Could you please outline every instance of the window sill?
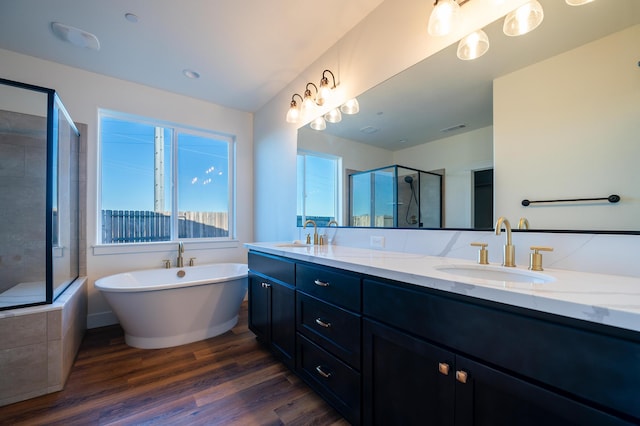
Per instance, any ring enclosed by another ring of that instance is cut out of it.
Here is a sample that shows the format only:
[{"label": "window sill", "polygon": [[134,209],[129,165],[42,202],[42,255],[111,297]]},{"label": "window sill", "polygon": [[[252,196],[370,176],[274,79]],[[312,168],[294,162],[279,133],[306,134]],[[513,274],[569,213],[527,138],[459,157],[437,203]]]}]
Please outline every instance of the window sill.
[{"label": "window sill", "polygon": [[[166,241],[168,242],[146,243],[118,244],[102,245],[96,245],[92,247],[94,256],[125,254],[135,254],[159,252],[165,252],[169,250],[173,250],[177,248],[178,241]],[[227,249],[241,247],[239,240],[208,240],[204,241],[188,240],[183,242],[185,249],[198,250]]]}]

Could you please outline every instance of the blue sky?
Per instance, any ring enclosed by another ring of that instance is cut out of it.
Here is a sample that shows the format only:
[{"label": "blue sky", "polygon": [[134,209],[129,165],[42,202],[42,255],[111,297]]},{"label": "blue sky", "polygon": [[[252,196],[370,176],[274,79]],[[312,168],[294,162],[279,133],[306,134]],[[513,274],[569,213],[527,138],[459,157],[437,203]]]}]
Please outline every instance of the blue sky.
[{"label": "blue sky", "polygon": [[[102,174],[102,209],[121,210],[154,210],[154,148],[155,126],[148,124],[122,120],[105,116],[101,120]],[[228,211],[228,179],[227,142],[222,140],[215,141],[215,134],[208,138],[187,133],[178,133],[178,198],[180,211]],[[172,169],[170,159],[172,129],[164,129],[165,210],[170,210]]]}]

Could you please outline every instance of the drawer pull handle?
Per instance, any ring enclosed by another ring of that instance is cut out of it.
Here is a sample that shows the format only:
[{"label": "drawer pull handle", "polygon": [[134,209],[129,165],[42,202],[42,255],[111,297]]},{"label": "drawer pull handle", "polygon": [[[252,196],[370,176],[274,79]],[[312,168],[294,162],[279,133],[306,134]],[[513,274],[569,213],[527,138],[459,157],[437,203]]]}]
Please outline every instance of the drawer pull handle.
[{"label": "drawer pull handle", "polygon": [[315,320],[316,324],[317,324],[325,328],[329,328],[331,327],[331,323],[330,322],[326,322],[321,319],[322,318],[318,318]]},{"label": "drawer pull handle", "polygon": [[461,383],[465,384],[467,383],[468,375],[465,371],[456,371],[456,380]]},{"label": "drawer pull handle", "polygon": [[445,363],[439,363],[438,366],[439,372],[444,375],[448,375],[449,373],[450,368],[449,364]]},{"label": "drawer pull handle", "polygon": [[271,286],[272,285],[266,282],[262,282],[261,284],[262,288],[270,288]]},{"label": "drawer pull handle", "polygon": [[332,373],[330,372],[326,372],[324,371],[322,366],[318,365],[315,369],[321,376],[327,379],[331,377]]},{"label": "drawer pull handle", "polygon": [[324,282],[318,279],[315,279],[314,284],[318,286],[324,287],[328,287],[330,284],[328,282]]}]

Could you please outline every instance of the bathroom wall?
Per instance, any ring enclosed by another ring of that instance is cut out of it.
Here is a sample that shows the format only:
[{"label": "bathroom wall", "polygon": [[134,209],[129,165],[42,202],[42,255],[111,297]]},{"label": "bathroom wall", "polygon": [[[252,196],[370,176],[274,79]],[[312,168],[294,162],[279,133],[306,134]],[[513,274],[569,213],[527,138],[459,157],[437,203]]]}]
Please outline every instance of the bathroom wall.
[{"label": "bathroom wall", "polygon": [[[638,185],[640,178],[638,163],[640,156],[640,69],[638,65],[638,42],[640,38],[640,24],[497,79],[494,83],[495,178],[496,212],[514,218],[525,216],[535,208],[535,221],[532,226],[538,229],[558,228],[556,223],[571,223],[571,229],[597,229],[640,230],[640,201]],[[602,203],[524,207],[520,203],[523,198],[534,200],[606,197],[615,193],[623,197],[618,204]],[[521,109],[514,106],[514,99],[526,105],[527,115],[520,114]],[[617,149],[610,149],[613,142]]]},{"label": "bathroom wall", "polygon": [[[28,114],[17,113],[9,111],[0,111],[0,233],[3,237],[0,241],[0,292],[8,289],[21,282],[41,282],[44,289],[46,275],[45,260],[46,256],[45,225],[46,179],[46,118]],[[43,101],[46,107],[46,96]]]},{"label": "bathroom wall", "polygon": [[[85,209],[86,221],[82,225],[86,234],[86,271],[88,278],[89,316],[88,321],[90,328],[116,322],[107,303],[92,284],[97,278],[119,272],[137,269],[148,269],[161,267],[163,259],[176,257],[177,245],[168,243],[156,243],[152,245],[129,247],[119,247],[113,250],[105,250],[97,245],[98,169],[97,123],[98,117],[98,107],[236,135],[237,191],[236,196],[237,226],[237,240],[218,243],[185,243],[187,257],[196,257],[198,263],[233,261],[246,261],[246,250],[241,243],[253,240],[253,114],[226,108],[207,102],[159,90],[143,85],[112,78],[5,50],[0,49],[0,74],[4,78],[56,89],[70,115],[75,121],[87,123],[86,171],[86,203],[80,205],[80,210]],[[193,84],[206,84],[203,80]],[[81,267],[85,261],[81,258]]]}]

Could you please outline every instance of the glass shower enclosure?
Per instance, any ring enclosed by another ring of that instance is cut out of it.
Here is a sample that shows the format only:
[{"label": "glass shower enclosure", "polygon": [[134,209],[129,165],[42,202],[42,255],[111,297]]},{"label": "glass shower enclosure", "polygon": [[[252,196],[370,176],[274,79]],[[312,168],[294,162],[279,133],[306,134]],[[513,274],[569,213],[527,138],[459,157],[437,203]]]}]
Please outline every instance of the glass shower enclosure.
[{"label": "glass shower enclosure", "polygon": [[0,310],[51,303],[79,276],[79,228],[78,219],[79,203],[78,180],[79,133],[54,90],[0,78]]},{"label": "glass shower enclosure", "polygon": [[393,165],[377,169],[351,174],[349,178],[349,192],[350,196],[349,207],[349,225],[353,227],[415,228],[442,228],[442,175],[397,165]]}]

